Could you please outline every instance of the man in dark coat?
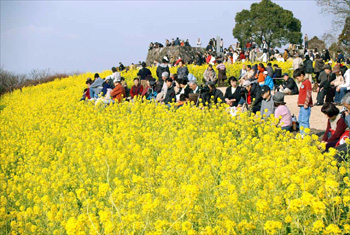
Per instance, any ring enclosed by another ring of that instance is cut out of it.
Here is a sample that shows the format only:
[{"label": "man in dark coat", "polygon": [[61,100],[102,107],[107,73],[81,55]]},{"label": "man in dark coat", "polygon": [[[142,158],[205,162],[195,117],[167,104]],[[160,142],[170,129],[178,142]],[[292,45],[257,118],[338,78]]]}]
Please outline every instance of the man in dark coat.
[{"label": "man in dark coat", "polygon": [[242,103],[242,99],[239,103],[239,105],[247,104],[249,109],[251,109],[253,113],[260,111],[263,98],[262,99],[261,93],[261,89],[260,85],[255,82],[253,83],[247,80],[243,83],[243,87],[246,89],[242,89],[242,95],[244,100],[243,104]]},{"label": "man in dark coat", "polygon": [[156,73],[158,77],[158,82],[161,82],[162,80],[162,73],[164,72],[168,72],[170,75],[170,71],[168,65],[168,60],[164,58],[163,57],[162,63],[158,65],[156,72]]},{"label": "man in dark coat", "polygon": [[[224,97],[222,92],[218,89],[216,89],[215,84],[215,82],[210,81],[209,83],[208,81],[208,85],[209,91],[207,92],[202,92],[200,98],[202,99],[203,103],[204,106],[208,105],[206,103],[210,106],[213,100],[214,104],[216,104],[224,102]],[[219,100],[220,98],[220,102]]]},{"label": "man in dark coat", "polygon": [[318,94],[317,95],[317,101],[316,105],[320,105],[319,106],[323,105],[324,101],[324,98],[327,93],[328,89],[332,86],[330,86],[331,78],[331,66],[329,65],[325,65],[324,67],[324,71],[321,72],[319,76],[320,83],[317,89]]},{"label": "man in dark coat", "polygon": [[146,63],[144,62],[142,62],[142,67],[139,71],[137,75],[138,75],[141,81],[141,85],[144,86],[146,86],[146,80],[147,76],[152,75],[150,70],[147,68],[146,67]]},{"label": "man in dark coat", "polygon": [[284,81],[282,85],[280,85],[279,90],[281,92],[286,95],[295,95],[299,93],[297,84],[296,83],[293,79],[294,78],[289,77],[289,76],[286,72],[283,76]]}]

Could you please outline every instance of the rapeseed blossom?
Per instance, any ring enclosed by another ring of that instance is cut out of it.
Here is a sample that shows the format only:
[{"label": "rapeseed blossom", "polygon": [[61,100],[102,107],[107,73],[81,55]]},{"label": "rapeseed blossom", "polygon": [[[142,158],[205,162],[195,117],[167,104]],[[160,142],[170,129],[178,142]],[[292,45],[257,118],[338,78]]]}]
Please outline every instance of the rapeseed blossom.
[{"label": "rapeseed blossom", "polygon": [[[277,127],[277,120],[273,118],[263,121],[258,117],[247,112],[233,117],[227,111],[227,106],[223,105],[210,109],[201,109],[188,104],[178,109],[168,107],[151,102],[126,102],[104,106],[96,106],[90,102],[78,102],[87,77],[92,77],[93,73],[87,73],[33,87],[28,87],[3,96],[0,101],[0,232],[17,234],[208,234],[301,234],[325,233],[329,234],[350,233],[349,218],[350,193],[349,166],[345,162],[339,167],[332,163],[335,152],[322,153],[317,137],[294,135]],[[189,70],[199,77],[205,66],[190,66]],[[127,80],[135,76],[135,70],[123,73]],[[229,75],[237,72],[238,65],[232,65],[228,70]],[[107,71],[100,74],[102,78],[111,73]]]}]

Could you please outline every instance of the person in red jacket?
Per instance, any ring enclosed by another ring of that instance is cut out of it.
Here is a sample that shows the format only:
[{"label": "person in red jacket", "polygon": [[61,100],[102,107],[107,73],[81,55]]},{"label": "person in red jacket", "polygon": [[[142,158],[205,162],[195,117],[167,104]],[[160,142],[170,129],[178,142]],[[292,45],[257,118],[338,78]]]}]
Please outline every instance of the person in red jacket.
[{"label": "person in red jacket", "polygon": [[114,81],[115,88],[112,90],[110,94],[114,102],[115,101],[116,101],[120,103],[123,99],[124,98],[126,97],[126,93],[124,88],[121,83],[121,78],[119,77],[117,77]]},{"label": "person in red jacket", "polygon": [[134,87],[133,85],[130,91],[130,95],[132,99],[136,96],[141,95],[143,91],[143,87],[140,83],[139,78],[134,78]]},{"label": "person in red jacket", "polygon": [[339,145],[339,141],[344,137],[349,135],[349,133],[347,125],[343,117],[339,114],[339,110],[334,104],[330,103],[325,103],[321,109],[321,112],[325,114],[328,118],[327,127],[326,131],[322,139],[322,143],[326,143],[326,150],[327,152],[330,147],[335,147]]},{"label": "person in red jacket", "polygon": [[[299,68],[294,71],[293,77],[297,79],[299,83],[302,83],[300,87],[298,99],[298,106],[300,107],[299,114],[299,125],[305,129],[310,127],[309,121],[311,113],[311,107],[313,106],[312,93],[312,86],[310,80],[305,78],[305,71],[301,68]],[[301,134],[303,135],[305,134],[304,130],[300,129]]]}]

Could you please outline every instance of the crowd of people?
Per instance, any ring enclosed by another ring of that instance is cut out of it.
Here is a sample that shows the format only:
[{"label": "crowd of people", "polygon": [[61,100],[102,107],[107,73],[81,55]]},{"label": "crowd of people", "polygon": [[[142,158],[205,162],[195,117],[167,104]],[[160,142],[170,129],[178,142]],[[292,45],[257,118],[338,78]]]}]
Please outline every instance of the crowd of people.
[{"label": "crowd of people", "polygon": [[[113,67],[112,74],[103,79],[96,73],[93,80],[89,78],[86,82],[88,87],[85,91],[81,100],[91,99],[100,100],[107,104],[126,100],[131,101],[139,96],[145,101],[153,100],[170,107],[171,103],[177,108],[191,102],[197,106],[201,105],[210,107],[225,102],[231,110],[249,110],[254,113],[260,112],[265,120],[272,115],[280,118],[279,124],[281,128],[290,131],[295,130],[297,125],[293,125],[293,119],[290,111],[283,100],[286,95],[298,95],[297,104],[300,110],[298,120],[301,133],[305,134],[304,129],[310,127],[309,121],[311,113],[311,109],[314,105],[312,91],[316,87],[317,97],[316,105],[322,105],[321,112],[327,116],[328,120],[327,128],[322,140],[326,144],[326,148],[341,146],[349,136],[350,116],[350,91],[350,71],[344,63],[327,64],[318,56],[316,56],[315,68],[311,62],[308,54],[303,61],[299,56],[295,54],[296,65],[293,69],[293,78],[286,73],[282,73],[282,69],[275,65],[268,63],[266,67],[261,63],[252,66],[243,64],[238,78],[232,76],[227,79],[225,63],[219,60],[215,64],[217,72],[213,69],[213,65],[209,64],[203,75],[201,87],[196,79],[189,71],[184,61],[180,59],[177,64],[177,74],[171,74],[169,68],[169,62],[166,57],[158,64],[155,78],[147,67],[144,61],[134,81],[133,85],[130,90],[118,69]],[[283,78],[282,84],[278,84],[274,78]],[[336,105],[342,105],[346,108],[341,112]],[[221,90],[216,86],[227,87]]]}]

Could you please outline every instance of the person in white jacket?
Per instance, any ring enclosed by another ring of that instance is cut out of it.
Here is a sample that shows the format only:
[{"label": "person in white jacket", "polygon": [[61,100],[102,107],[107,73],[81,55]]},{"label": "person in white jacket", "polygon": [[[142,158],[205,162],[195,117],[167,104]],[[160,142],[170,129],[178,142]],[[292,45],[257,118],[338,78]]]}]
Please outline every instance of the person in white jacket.
[{"label": "person in white jacket", "polygon": [[340,104],[340,102],[345,95],[350,89],[350,69],[348,69],[343,76],[344,78],[344,84],[340,85],[336,88],[335,99],[336,100],[334,100],[336,104]]}]

